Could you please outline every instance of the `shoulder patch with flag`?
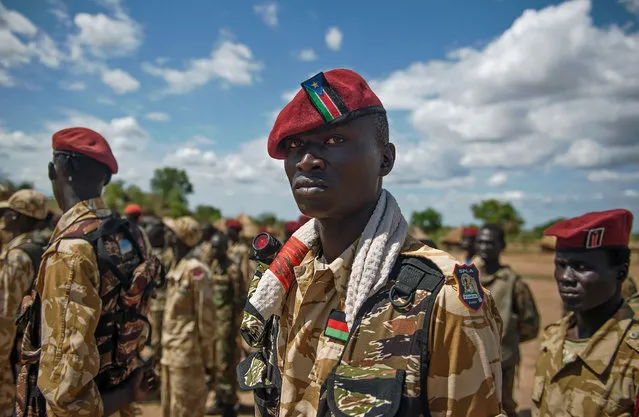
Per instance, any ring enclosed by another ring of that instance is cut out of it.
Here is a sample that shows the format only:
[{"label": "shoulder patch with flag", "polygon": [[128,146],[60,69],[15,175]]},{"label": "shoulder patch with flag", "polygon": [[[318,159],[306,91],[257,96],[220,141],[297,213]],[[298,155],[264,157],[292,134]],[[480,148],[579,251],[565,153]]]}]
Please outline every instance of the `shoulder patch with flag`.
[{"label": "shoulder patch with flag", "polygon": [[330,85],[326,79],[323,72],[322,72],[307,80],[300,84],[308,96],[311,102],[325,120],[325,122],[329,122],[340,116],[348,111],[342,99]]},{"label": "shoulder patch with flag", "polygon": [[344,342],[348,341],[349,333],[348,326],[346,321],[345,312],[335,309],[330,313],[327,323],[324,334],[328,337]]}]

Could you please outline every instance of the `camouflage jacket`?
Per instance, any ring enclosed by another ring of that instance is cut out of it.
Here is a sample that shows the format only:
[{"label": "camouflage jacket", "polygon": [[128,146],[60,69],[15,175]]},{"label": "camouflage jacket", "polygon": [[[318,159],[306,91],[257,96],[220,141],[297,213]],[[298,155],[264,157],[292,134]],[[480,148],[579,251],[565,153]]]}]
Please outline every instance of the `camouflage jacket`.
[{"label": "camouflage jacket", "polygon": [[572,353],[566,354],[564,346],[567,330],[576,324],[574,314],[570,313],[558,322],[550,325],[545,329],[542,340],[540,353],[537,359],[532,398],[533,402],[532,413],[533,417],[569,416],[592,417],[619,416],[631,416],[639,393],[639,324],[631,308],[625,302],[614,316],[605,323],[588,341],[582,352],[576,356]]},{"label": "camouflage jacket", "polygon": [[519,361],[519,344],[534,339],[539,332],[540,318],[533,296],[527,284],[508,266],[504,266],[492,275],[487,275],[482,270],[481,279],[481,284],[490,291],[495,301],[503,323],[502,348],[502,366],[516,366]]},{"label": "camouflage jacket", "polygon": [[[22,345],[22,366],[18,379],[17,402],[18,416],[44,415],[42,399],[37,390],[44,396],[47,415],[62,416],[102,415],[103,406],[100,391],[102,387],[111,387],[124,381],[133,369],[141,364],[139,354],[142,342],[137,336],[141,334],[145,323],[140,320],[135,323],[140,326],[134,334],[115,333],[116,325],[113,317],[120,298],[120,281],[111,270],[100,271],[95,250],[92,244],[80,237],[100,226],[101,220],[111,216],[111,212],[100,198],[79,202],[62,216],[55,229],[49,246],[42,256],[42,261],[33,292],[22,299],[21,315],[28,318]],[[104,239],[105,250],[118,267],[125,257],[120,245],[120,235],[114,235]],[[116,354],[122,346],[132,350],[126,365],[116,364]],[[137,243],[144,253],[144,243],[138,234]],[[132,407],[125,407],[120,413],[130,412]],[[130,346],[122,338],[129,340]],[[32,310],[39,304],[39,309]]]},{"label": "camouflage jacket", "polygon": [[167,274],[166,304],[164,309],[162,335],[162,365],[178,367],[187,367],[197,365],[201,365],[211,370],[213,366],[213,346],[215,331],[215,313],[212,301],[213,297],[212,275],[209,268],[197,259],[188,257],[181,260],[172,266]]},{"label": "camouflage jacket", "polygon": [[[492,297],[480,287],[477,276],[474,284],[460,283],[453,273],[457,262],[445,252],[430,248],[409,237],[401,251],[403,256],[422,258],[439,277],[441,287],[434,301],[430,299],[431,291],[419,286],[405,307],[394,307],[390,301],[389,290],[395,285],[392,280],[363,305],[350,332],[346,332],[341,326],[344,291],[356,249],[355,244],[329,265],[320,267],[312,249],[295,271],[296,280],[291,287],[282,317],[274,316],[266,323],[248,302],[242,326],[243,336],[259,349],[238,366],[238,377],[241,388],[254,390],[257,416],[325,415],[330,416],[356,415],[365,416],[423,415],[426,405],[433,416],[501,416],[501,380],[500,349],[501,321]],[[462,295],[474,291],[473,295],[480,296],[476,311],[461,301]],[[424,321],[429,303],[432,308],[429,323]],[[250,285],[253,292],[260,278],[258,273]]]}]

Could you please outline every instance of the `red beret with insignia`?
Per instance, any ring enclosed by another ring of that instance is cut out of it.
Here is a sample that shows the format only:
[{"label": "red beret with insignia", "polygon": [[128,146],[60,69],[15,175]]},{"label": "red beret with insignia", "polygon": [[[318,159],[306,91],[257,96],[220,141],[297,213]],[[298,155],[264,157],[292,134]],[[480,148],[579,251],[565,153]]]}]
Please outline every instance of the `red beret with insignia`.
[{"label": "red beret with insignia", "polygon": [[74,127],[61,130],[53,134],[52,143],[54,151],[61,151],[74,152],[80,154],[97,161],[107,166],[113,175],[118,172],[118,165],[109,145],[105,138],[98,133],[90,129],[81,127]]},{"label": "red beret with insignia", "polygon": [[242,229],[243,228],[241,223],[238,220],[234,219],[230,219],[226,221],[226,225],[228,229],[229,228]]},{"label": "red beret with insignia", "polygon": [[544,235],[557,237],[556,250],[569,249],[584,250],[611,247],[619,247],[628,246],[633,222],[633,214],[626,209],[615,209],[601,212],[591,212],[575,218],[559,221],[545,230]]},{"label": "red beret with insignia", "polygon": [[301,225],[299,222],[295,221],[288,221],[290,222],[285,222],[284,226],[286,231],[290,233],[293,233],[298,230],[301,226]]},{"label": "red beret with insignia", "polygon": [[477,235],[479,230],[478,229],[478,228],[474,226],[470,226],[463,229],[462,236],[467,237],[473,237]]},{"label": "red beret with insignia", "polygon": [[287,138],[300,133],[310,131],[321,126],[345,122],[363,116],[375,113],[385,113],[382,103],[363,78],[352,70],[344,69],[335,69],[327,72],[321,72],[313,77],[301,83],[302,88],[293,99],[279,114],[268,139],[268,152],[271,157],[277,159],[285,159],[285,152],[280,147],[280,143]]}]

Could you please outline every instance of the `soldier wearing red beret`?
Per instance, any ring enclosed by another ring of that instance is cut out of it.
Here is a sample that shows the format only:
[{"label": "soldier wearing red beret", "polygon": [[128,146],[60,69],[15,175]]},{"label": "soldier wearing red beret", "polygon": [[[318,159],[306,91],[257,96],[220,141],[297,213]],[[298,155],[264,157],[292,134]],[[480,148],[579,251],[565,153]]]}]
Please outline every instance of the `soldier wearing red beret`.
[{"label": "soldier wearing red beret", "polygon": [[537,362],[533,394],[533,416],[579,415],[583,417],[637,415],[639,388],[639,323],[632,308],[621,296],[621,287],[628,274],[630,258],[629,243],[633,220],[632,214],[628,210],[617,209],[608,211],[588,213],[579,217],[561,221],[548,228],[543,234],[556,237],[555,276],[561,299],[569,313],[558,322],[552,324],[545,329]]},{"label": "soldier wearing red beret", "polygon": [[471,264],[476,253],[476,246],[475,248],[476,237],[479,231],[478,227],[472,226],[468,227],[464,227],[462,231],[461,248],[466,251],[465,264]]},{"label": "soldier wearing red beret", "polygon": [[[118,221],[101,198],[103,188],[118,171],[118,165],[106,140],[98,133],[90,129],[77,127],[61,130],[53,135],[53,158],[48,167],[49,175],[56,201],[64,213],[55,227],[48,248],[42,256],[41,266],[30,297],[31,304],[23,304],[21,311],[31,318],[24,324],[25,335],[22,346],[22,357],[30,359],[22,367],[17,386],[17,416],[72,415],[103,416],[119,411],[121,415],[133,415],[132,402],[144,399],[149,389],[142,367],[128,368],[128,364],[140,366],[139,358],[131,356],[126,365],[115,364],[116,347],[104,342],[119,338],[119,333],[114,333],[115,323],[108,325],[108,316],[120,302],[118,280],[108,268],[103,269],[98,265],[96,243],[89,236],[108,220]],[[143,238],[131,228],[129,233],[103,234],[101,257],[109,257],[117,268],[126,260],[134,267],[145,261]],[[143,338],[129,333],[130,342],[142,345]],[[125,380],[113,378],[117,370]],[[148,263],[149,270],[159,270],[159,260],[156,269]],[[127,326],[125,322],[118,321],[117,326]],[[43,339],[33,338],[41,334]]]},{"label": "soldier wearing red beret", "polygon": [[279,114],[267,142],[269,156],[282,160],[298,210],[311,218],[290,237],[266,271],[254,278],[259,281],[249,297],[244,313],[243,334],[259,351],[239,365],[240,384],[243,389],[255,389],[257,413],[262,416],[300,416],[358,415],[394,415],[501,416],[499,350],[501,327],[492,297],[481,288],[477,268],[457,264],[452,256],[424,245],[408,234],[408,225],[394,197],[383,186],[383,179],[393,171],[396,147],[389,140],[388,120],[382,102],[359,74],[345,68],[320,73],[301,83],[301,89]]}]

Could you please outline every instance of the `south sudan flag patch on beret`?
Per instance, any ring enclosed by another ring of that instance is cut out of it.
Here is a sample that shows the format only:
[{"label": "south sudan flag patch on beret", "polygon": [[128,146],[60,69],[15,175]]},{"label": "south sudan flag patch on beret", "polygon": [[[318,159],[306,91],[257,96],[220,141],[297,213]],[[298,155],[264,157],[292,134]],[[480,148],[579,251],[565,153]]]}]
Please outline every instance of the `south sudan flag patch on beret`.
[{"label": "south sudan flag patch on beret", "polygon": [[349,333],[348,326],[346,322],[345,313],[342,311],[335,309],[330,313],[326,326],[324,335],[325,334],[327,337],[344,342],[348,341]]},{"label": "south sudan flag patch on beret", "polygon": [[342,115],[348,111],[343,101],[339,95],[328,82],[325,77],[323,71],[308,80],[304,81],[301,85],[308,96],[313,105],[327,123]]}]

